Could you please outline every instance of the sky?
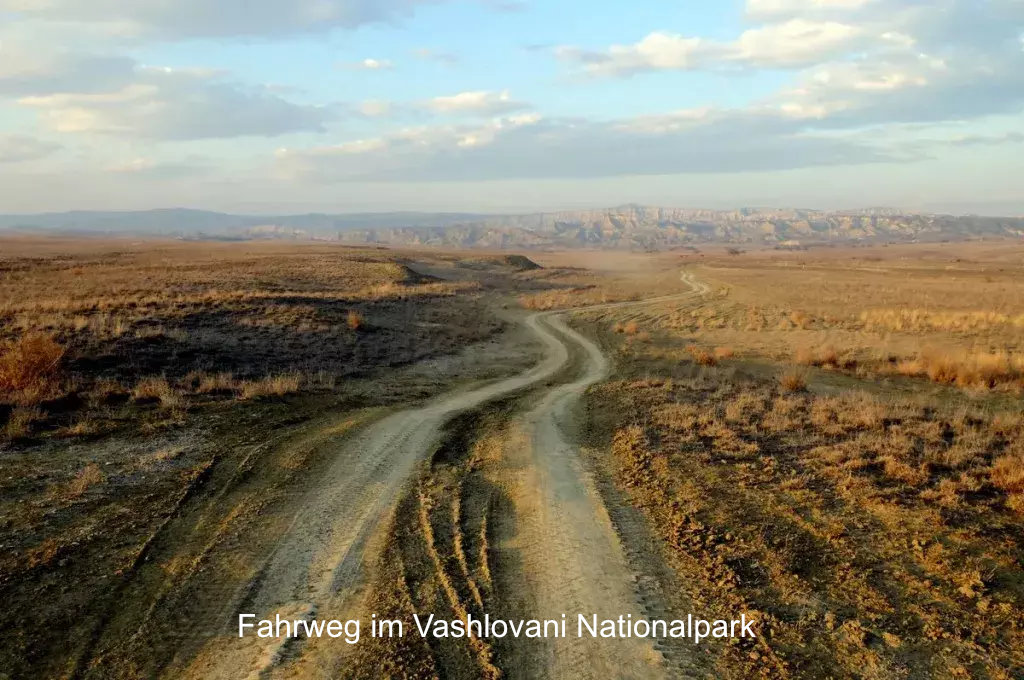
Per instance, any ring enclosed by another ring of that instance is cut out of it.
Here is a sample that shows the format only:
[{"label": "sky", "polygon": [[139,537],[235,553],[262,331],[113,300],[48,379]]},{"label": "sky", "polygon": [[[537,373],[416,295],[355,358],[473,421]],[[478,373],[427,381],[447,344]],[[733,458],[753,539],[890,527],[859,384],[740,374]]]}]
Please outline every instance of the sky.
[{"label": "sky", "polygon": [[344,212],[418,210],[502,212],[608,207],[625,203],[705,208],[792,207],[835,209],[885,206],[958,213],[1024,214],[1024,0],[363,0],[0,0],[0,213],[186,207],[249,213]]}]

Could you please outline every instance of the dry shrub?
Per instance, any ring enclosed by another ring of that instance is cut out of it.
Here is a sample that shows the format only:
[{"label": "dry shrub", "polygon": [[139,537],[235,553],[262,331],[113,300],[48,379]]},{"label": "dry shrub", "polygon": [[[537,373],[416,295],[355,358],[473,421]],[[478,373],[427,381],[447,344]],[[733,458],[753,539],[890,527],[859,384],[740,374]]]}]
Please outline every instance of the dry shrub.
[{"label": "dry shrub", "polygon": [[346,319],[346,324],[350,330],[356,331],[363,327],[365,323],[365,317],[359,312],[355,310],[349,310]]},{"label": "dry shrub", "polygon": [[65,354],[65,349],[50,336],[42,333],[31,333],[22,336],[19,340],[7,343],[0,351],[0,392],[19,392],[30,401],[39,400],[54,387],[58,378],[60,363]]},{"label": "dry shrub", "polygon": [[720,347],[715,348],[714,352],[714,356],[718,359],[727,359],[731,358],[735,356],[734,350],[730,347]]},{"label": "dry shrub", "polygon": [[806,376],[803,373],[795,371],[791,371],[782,375],[779,380],[781,388],[787,392],[801,392],[806,390],[807,386]]},{"label": "dry shrub", "polygon": [[76,476],[66,487],[63,494],[66,499],[75,499],[80,497],[85,494],[88,489],[104,481],[104,477],[97,463],[91,463],[79,471]]},{"label": "dry shrub", "polygon": [[1000,457],[994,461],[990,475],[993,484],[1009,493],[1024,493],[1024,453],[1014,452]]},{"label": "dry shrub", "polygon": [[912,486],[919,486],[928,480],[927,472],[919,467],[914,467],[892,456],[887,456],[882,459],[885,475],[891,479],[902,481]]},{"label": "dry shrub", "polygon": [[269,376],[258,380],[243,382],[240,387],[240,398],[245,399],[251,399],[272,396],[282,396],[293,393],[298,392],[302,383],[302,376],[296,373]]},{"label": "dry shrub", "polygon": [[26,551],[26,563],[29,568],[35,568],[49,565],[56,557],[59,552],[60,547],[57,541],[52,537],[46,539],[39,545],[31,548]]},{"label": "dry shrub", "polygon": [[716,356],[708,351],[694,345],[690,345],[686,348],[696,364],[704,366],[715,366],[718,362]]},{"label": "dry shrub", "polygon": [[954,353],[927,347],[916,359],[900,361],[894,369],[899,374],[914,377],[926,377],[934,382],[968,388],[978,388],[991,389],[998,387],[1024,384],[1024,357],[1012,355],[1004,351],[990,352],[964,352]]},{"label": "dry shrub", "polygon": [[801,311],[794,311],[789,314],[789,321],[796,327],[802,329],[806,329],[810,327],[811,323],[811,318],[805,313]]},{"label": "dry shrub", "polygon": [[31,432],[32,426],[34,423],[43,419],[44,415],[39,409],[35,408],[19,407],[12,411],[4,428],[3,432],[5,438],[13,440],[22,438],[28,436]]},{"label": "dry shrub", "polygon": [[142,380],[137,384],[132,393],[133,397],[138,401],[158,401],[162,406],[170,408],[181,405],[182,398],[178,391],[173,388],[164,377],[150,377]]},{"label": "dry shrub", "polygon": [[127,398],[128,390],[116,380],[104,378],[96,381],[88,395],[90,401],[97,405],[109,403],[121,398]]},{"label": "dry shrub", "polygon": [[622,332],[628,335],[635,335],[639,330],[639,324],[635,321],[630,321],[622,326]]},{"label": "dry shrub", "polygon": [[59,431],[58,435],[66,437],[86,437],[95,435],[102,431],[98,422],[88,417],[84,417]]},{"label": "dry shrub", "polygon": [[232,374],[228,372],[224,372],[211,375],[204,375],[200,377],[195,391],[200,394],[226,394],[233,393],[236,388],[236,382]]},{"label": "dry shrub", "polygon": [[802,347],[794,351],[793,361],[798,364],[817,367],[854,368],[857,363],[851,358],[844,358],[836,348],[830,345],[826,345],[820,348]]}]

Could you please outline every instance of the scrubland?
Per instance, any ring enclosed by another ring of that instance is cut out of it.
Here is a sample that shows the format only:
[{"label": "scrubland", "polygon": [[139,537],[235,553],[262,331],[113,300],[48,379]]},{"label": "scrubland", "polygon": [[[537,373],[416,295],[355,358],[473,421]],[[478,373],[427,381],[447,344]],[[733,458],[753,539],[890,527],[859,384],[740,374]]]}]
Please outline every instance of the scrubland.
[{"label": "scrubland", "polygon": [[1024,312],[1024,246],[1007,243],[880,247],[686,256],[676,261],[713,289],[696,304],[665,304],[579,317],[580,326],[598,334],[618,358],[616,378],[590,393],[590,429],[629,499],[644,511],[695,607],[724,614],[746,610],[761,620],[763,637],[754,649],[730,647],[717,662],[722,675],[735,677],[1014,678],[1024,673],[1024,420],[1021,316]]},{"label": "scrubland", "polygon": [[[532,360],[529,345],[502,352],[497,342],[510,327],[497,313],[500,298],[551,286],[542,280],[553,273],[487,254],[423,253],[310,244],[145,242],[13,238],[0,241],[0,597],[5,601],[0,625],[13,632],[0,651],[0,676],[61,677],[86,674],[98,631],[116,623],[124,604],[173,600],[185,579],[202,570],[212,579],[209,560],[244,529],[296,499],[328,455],[309,444],[289,444],[308,430],[324,441],[378,409],[422,399],[461,382],[502,375]],[[150,559],[160,563],[158,580],[145,569]],[[148,654],[171,649],[150,638]]]}]

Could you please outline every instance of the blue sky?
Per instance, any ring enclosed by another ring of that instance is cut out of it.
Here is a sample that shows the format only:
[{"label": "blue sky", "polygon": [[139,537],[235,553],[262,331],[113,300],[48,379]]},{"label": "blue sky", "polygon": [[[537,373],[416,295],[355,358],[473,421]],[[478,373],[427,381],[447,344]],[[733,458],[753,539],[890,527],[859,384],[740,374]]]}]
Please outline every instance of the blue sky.
[{"label": "blue sky", "polygon": [[722,208],[755,205],[843,208],[882,205],[957,212],[1024,213],[1024,113],[1024,2],[1017,0],[740,0],[717,2],[638,0],[630,3],[522,0],[91,0],[0,0],[0,212],[184,206],[249,212],[433,210],[508,211],[609,206],[626,202]]}]

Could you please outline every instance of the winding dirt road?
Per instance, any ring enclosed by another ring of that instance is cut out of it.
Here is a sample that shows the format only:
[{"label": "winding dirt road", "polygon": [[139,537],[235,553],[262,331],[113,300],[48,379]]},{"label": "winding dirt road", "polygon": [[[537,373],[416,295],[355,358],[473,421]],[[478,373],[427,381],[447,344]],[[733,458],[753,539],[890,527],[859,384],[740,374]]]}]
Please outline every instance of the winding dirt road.
[{"label": "winding dirt road", "polygon": [[[223,625],[210,632],[198,656],[176,660],[167,671],[173,677],[204,678],[257,678],[274,676],[284,662],[302,655],[301,642],[237,638],[237,614],[254,613],[260,618],[310,619],[345,610],[346,602],[363,581],[361,571],[378,531],[415,467],[437,445],[446,423],[460,413],[552,379],[581,359],[580,376],[545,391],[536,407],[522,418],[524,426],[531,434],[533,470],[543,500],[534,511],[525,511],[524,538],[535,563],[523,566],[539,575],[536,601],[542,604],[538,616],[586,611],[611,618],[626,614],[645,616],[623,550],[594,486],[582,466],[570,433],[574,407],[587,388],[610,375],[610,361],[595,344],[566,325],[560,312],[543,312],[527,316],[525,322],[544,346],[544,359],[524,373],[465,392],[442,396],[421,407],[394,413],[340,444],[332,463],[292,521],[291,527],[252,581],[224,604]],[[548,666],[550,677],[657,677],[664,674],[664,657],[648,643],[590,644],[571,638],[553,646]],[[601,305],[590,309],[609,309],[702,294],[707,288],[683,274],[692,293],[636,302]]]}]

